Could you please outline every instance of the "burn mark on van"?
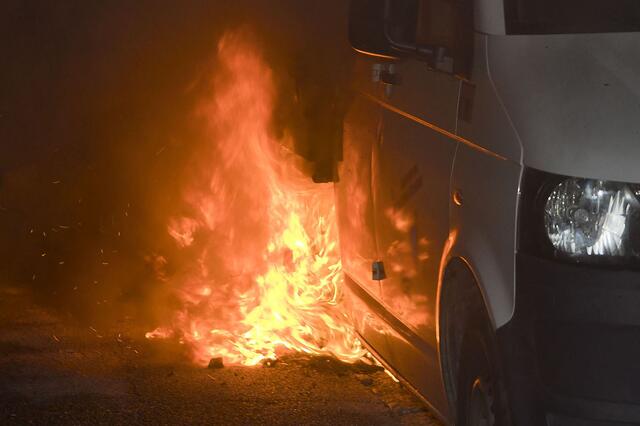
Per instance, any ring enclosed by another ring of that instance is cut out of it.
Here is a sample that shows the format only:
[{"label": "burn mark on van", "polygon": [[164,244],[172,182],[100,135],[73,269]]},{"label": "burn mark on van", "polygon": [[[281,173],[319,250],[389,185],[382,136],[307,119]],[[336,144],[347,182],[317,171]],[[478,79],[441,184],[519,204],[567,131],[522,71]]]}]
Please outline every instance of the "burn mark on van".
[{"label": "burn mark on van", "polygon": [[416,165],[415,165],[403,176],[401,184],[402,188],[406,187],[418,176],[419,172],[418,166]]},{"label": "burn mark on van", "polygon": [[412,197],[421,189],[422,185],[422,176],[421,176],[417,165],[414,165],[403,177],[401,181],[401,191],[399,196],[396,201],[395,199],[394,206],[395,209],[399,209],[403,208]]}]

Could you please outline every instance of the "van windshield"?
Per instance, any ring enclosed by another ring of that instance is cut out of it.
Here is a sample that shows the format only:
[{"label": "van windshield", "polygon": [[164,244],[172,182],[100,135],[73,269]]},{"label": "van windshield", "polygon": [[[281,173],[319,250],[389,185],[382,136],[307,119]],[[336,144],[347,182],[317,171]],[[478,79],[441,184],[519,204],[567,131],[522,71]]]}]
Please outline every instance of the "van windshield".
[{"label": "van windshield", "polygon": [[505,15],[508,34],[560,34],[583,33],[623,32],[633,32],[640,31],[640,0],[505,0]]}]

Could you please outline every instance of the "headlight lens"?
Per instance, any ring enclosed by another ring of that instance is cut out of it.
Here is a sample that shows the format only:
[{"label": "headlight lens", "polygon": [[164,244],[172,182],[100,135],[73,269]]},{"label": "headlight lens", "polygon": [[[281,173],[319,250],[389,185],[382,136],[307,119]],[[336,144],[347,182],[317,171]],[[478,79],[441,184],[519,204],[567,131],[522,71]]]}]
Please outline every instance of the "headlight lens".
[{"label": "headlight lens", "polygon": [[571,257],[580,258],[597,258],[612,257],[616,258],[637,257],[640,253],[640,245],[635,236],[640,216],[640,187],[636,185],[587,179],[568,178],[557,185],[549,194],[544,207],[544,223],[549,240],[556,250]]}]

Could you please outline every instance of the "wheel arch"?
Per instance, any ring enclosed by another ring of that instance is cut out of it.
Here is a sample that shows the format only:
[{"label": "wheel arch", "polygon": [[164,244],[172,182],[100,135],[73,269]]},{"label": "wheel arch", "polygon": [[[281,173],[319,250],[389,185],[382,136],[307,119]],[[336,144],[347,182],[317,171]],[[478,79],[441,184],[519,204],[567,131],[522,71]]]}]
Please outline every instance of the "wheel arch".
[{"label": "wheel arch", "polygon": [[484,318],[490,322],[491,327],[495,329],[495,324],[483,290],[477,275],[468,260],[460,256],[456,256],[449,259],[442,273],[440,291],[438,297],[438,339],[441,368],[445,389],[450,405],[457,400],[456,380],[463,337],[466,329],[472,321]]}]

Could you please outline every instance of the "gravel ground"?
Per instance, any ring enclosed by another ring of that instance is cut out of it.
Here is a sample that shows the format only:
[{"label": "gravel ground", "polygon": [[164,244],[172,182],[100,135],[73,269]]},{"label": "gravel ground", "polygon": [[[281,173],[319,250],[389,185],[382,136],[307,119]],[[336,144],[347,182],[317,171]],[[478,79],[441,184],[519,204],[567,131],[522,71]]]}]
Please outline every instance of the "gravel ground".
[{"label": "gravel ground", "polygon": [[104,330],[78,325],[32,303],[27,293],[19,289],[3,287],[0,291],[0,424],[14,425],[37,424],[110,425],[167,424],[249,425],[253,424],[284,425],[440,425],[419,401],[383,372],[366,364],[348,365],[329,358],[291,355],[268,367],[228,367],[220,369],[207,369],[189,363],[180,349],[170,343],[146,341],[126,320],[117,329]]}]

